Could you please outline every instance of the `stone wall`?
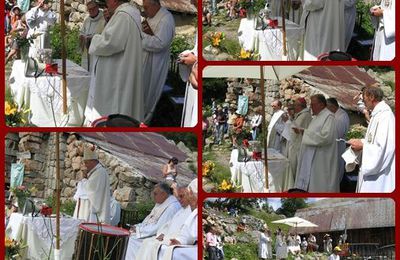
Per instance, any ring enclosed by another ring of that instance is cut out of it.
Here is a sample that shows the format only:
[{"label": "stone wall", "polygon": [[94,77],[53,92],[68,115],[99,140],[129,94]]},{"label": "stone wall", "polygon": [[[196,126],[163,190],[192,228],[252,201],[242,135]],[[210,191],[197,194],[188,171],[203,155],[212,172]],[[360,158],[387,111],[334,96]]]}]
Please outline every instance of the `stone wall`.
[{"label": "stone wall", "polygon": [[[288,100],[294,100],[300,97],[305,97],[309,101],[309,96],[310,96],[319,92],[312,88],[302,80],[295,78],[290,78],[280,81],[266,80],[265,86],[266,92],[266,119],[268,122],[271,118],[273,113],[272,108],[268,105],[278,98],[286,107]],[[234,79],[228,79],[225,103],[229,103],[229,107],[236,109],[237,107],[237,103],[238,95],[245,95],[249,97],[249,108],[247,116],[250,119],[255,113],[256,108],[261,105],[261,93],[259,81],[253,80],[247,80],[240,82]]]},{"label": "stone wall", "polygon": [[[16,149],[12,148],[18,144],[18,152],[27,151],[31,152],[31,159],[26,159],[22,160],[25,166],[24,184],[29,187],[34,186],[39,190],[32,196],[45,199],[53,194],[56,184],[56,157],[55,134],[38,132],[28,133],[20,132],[22,133],[8,135],[6,139],[7,147],[8,161],[12,163],[15,159]],[[109,173],[111,188],[115,197],[121,204],[123,208],[134,205],[133,203],[141,201],[148,201],[155,183],[148,180],[131,166],[105,151],[97,147],[100,162],[108,169]],[[83,163],[83,154],[84,146],[92,145],[83,140],[79,140],[75,134],[60,133],[60,163],[62,187],[61,197],[63,201],[72,198],[76,190],[76,184],[82,177],[84,171],[86,170]],[[9,164],[7,161],[6,176],[9,176]]]}]

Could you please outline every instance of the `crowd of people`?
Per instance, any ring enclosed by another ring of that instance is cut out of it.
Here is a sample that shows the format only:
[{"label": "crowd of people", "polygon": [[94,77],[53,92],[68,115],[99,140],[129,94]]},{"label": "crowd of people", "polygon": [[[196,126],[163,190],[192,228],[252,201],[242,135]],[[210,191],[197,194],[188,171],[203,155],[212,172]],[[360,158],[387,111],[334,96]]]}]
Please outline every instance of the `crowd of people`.
[{"label": "crowd of people", "polygon": [[[342,238],[343,237],[341,234],[341,240],[338,241],[338,245],[333,248],[333,241],[329,234],[325,234],[322,242],[323,246],[323,250],[319,250],[319,244],[315,236],[311,233],[307,236],[308,235],[300,236],[299,234],[291,233],[284,234],[279,227],[275,235],[275,253],[276,259],[287,259],[289,255],[293,256],[297,256],[301,254],[306,254],[312,252],[316,252],[321,251],[329,255],[329,260],[340,259],[339,254],[343,250],[339,247],[345,243]],[[259,237],[258,254],[260,259],[273,259],[272,242],[273,242],[272,237],[270,230],[266,229],[261,229]]]},{"label": "crowd of people", "polygon": [[[343,1],[335,0],[284,0],[285,17],[304,28],[304,60],[312,60],[321,59],[328,53],[332,51],[338,51],[345,52],[349,49],[350,42],[353,37],[356,20],[357,19],[356,0],[347,0]],[[375,34],[372,53],[370,59],[378,61],[381,60],[392,60],[395,55],[395,0],[382,0],[380,4],[373,6],[370,10],[372,25],[375,29]],[[223,6],[227,19],[233,19],[241,17],[246,17],[246,8],[243,7],[243,1],[233,0],[220,1],[214,0],[203,0],[203,24],[211,26],[212,18],[218,11],[217,4]],[[282,0],[265,0],[265,9],[269,12],[271,17],[282,17]],[[246,5],[252,5],[254,1],[248,0]]]},{"label": "crowd of people", "polygon": [[[175,35],[175,22],[173,16],[166,8],[162,7],[159,0],[143,0],[143,13],[133,5],[124,0],[107,1],[107,7],[102,10],[96,1],[88,1],[86,4],[89,15],[84,21],[80,31],[79,41],[82,54],[82,66],[90,72],[91,78],[89,93],[85,112],[86,124],[90,125],[97,119],[113,114],[121,114],[143,122],[150,123],[157,104],[160,98],[166,81],[170,63],[170,47]],[[6,4],[6,31],[8,35],[6,41],[9,52],[5,63],[20,55],[21,49],[21,38],[32,39],[33,43],[29,47],[29,57],[38,58],[38,50],[50,48],[50,29],[56,22],[56,14],[51,8],[51,4],[46,0],[37,0],[33,7],[27,10],[23,10],[10,0]],[[194,127],[197,123],[197,39],[195,47],[180,54],[178,61],[180,65],[182,80],[187,82],[181,127]],[[192,1],[193,5],[197,6],[197,1]],[[143,61],[138,63],[132,61]]]}]

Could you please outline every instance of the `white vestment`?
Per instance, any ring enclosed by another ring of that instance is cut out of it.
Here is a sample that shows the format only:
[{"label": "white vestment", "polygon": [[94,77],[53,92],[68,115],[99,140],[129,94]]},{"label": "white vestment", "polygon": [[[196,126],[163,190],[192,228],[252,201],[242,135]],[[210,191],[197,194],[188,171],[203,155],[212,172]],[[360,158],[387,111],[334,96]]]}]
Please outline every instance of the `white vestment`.
[{"label": "white vestment", "polygon": [[[294,181],[296,178],[296,172],[297,168],[298,156],[300,149],[302,138],[302,133],[296,134],[293,129],[291,129],[290,135],[290,139],[288,151],[288,158],[290,167],[289,168],[291,172]],[[296,114],[293,121],[292,126],[300,128],[307,129],[312,119],[311,114],[308,108],[305,108]]]},{"label": "white vestment", "polygon": [[271,244],[272,240],[270,236],[267,236],[264,232],[260,232],[259,242],[258,247],[258,254],[259,258],[266,259],[272,258]]},{"label": "white vestment", "polygon": [[[198,115],[198,90],[192,86],[188,80],[191,72],[191,66],[189,67],[181,63],[179,67],[181,77],[183,81],[187,82],[186,87],[182,117],[181,124],[182,127],[192,127],[196,126],[197,122]],[[197,52],[198,38],[196,33],[195,45],[191,52],[197,57]]]},{"label": "white vestment", "polygon": [[116,198],[112,197],[111,198],[110,205],[111,203],[110,210],[110,224],[113,226],[118,226],[118,225],[120,221],[121,211],[121,207],[119,202],[114,199]]},{"label": "white vestment", "polygon": [[178,201],[174,196],[170,195],[162,204],[156,204],[150,213],[143,221],[143,222],[135,225],[136,230],[135,237],[138,238],[143,238],[155,235],[158,229],[168,221],[181,207]]},{"label": "white vestment", "polygon": [[[341,108],[340,108],[336,111],[335,116],[335,120],[337,131],[337,138],[346,139],[346,135],[349,129],[350,123],[349,117],[346,111],[345,111]],[[346,148],[346,143],[342,141],[338,142],[337,141],[338,151],[338,163],[339,177],[340,181],[342,180],[344,173],[345,162],[341,155],[345,152]]]},{"label": "white vestment", "polygon": [[[87,36],[92,36],[96,34],[101,34],[104,28],[105,24],[106,23],[104,18],[103,11],[99,10],[97,16],[93,18],[89,16],[85,18],[82,27],[80,31],[80,35]],[[81,66],[87,70],[92,71],[90,70],[93,66],[94,62],[94,56],[89,56],[87,52],[88,50],[85,45],[84,47],[81,59]]]},{"label": "white vestment", "polygon": [[143,55],[144,61],[143,59],[144,72],[143,81],[145,104],[145,120],[146,122],[150,121],[158,101],[161,96],[168,72],[170,59],[170,46],[175,34],[175,24],[173,16],[168,10],[163,7],[162,6],[155,16],[147,19],[147,21],[154,34],[154,35],[143,33],[143,37],[142,42],[144,54]]},{"label": "white vestment", "polygon": [[345,49],[342,51],[346,51],[349,45],[352,38],[353,33],[356,19],[356,4],[357,0],[344,0],[344,4],[345,30]]},{"label": "white vestment", "polygon": [[395,55],[395,28],[396,24],[395,17],[395,0],[382,0],[380,6],[383,11],[383,17],[373,17],[372,21],[375,25],[375,35],[373,56],[373,60],[386,61],[394,59]]},{"label": "white vestment", "polygon": [[[164,244],[169,244],[171,239],[176,237],[179,233],[181,229],[192,212],[190,206],[185,207],[187,208],[182,208],[166,223],[158,230],[155,237],[148,238],[144,240],[141,247],[136,249],[138,251],[136,259],[144,260],[148,259],[149,260],[157,259],[158,255],[159,247]],[[160,236],[161,234],[165,235],[162,241],[157,240],[156,237]]]},{"label": "white vestment", "polygon": [[363,140],[362,160],[357,185],[357,192],[375,192],[379,193],[386,192],[392,192],[395,187],[395,119],[390,107],[383,101],[382,101],[376,105],[371,114],[371,118],[365,138]]},{"label": "white vestment", "polygon": [[51,48],[49,31],[51,26],[55,24],[57,18],[55,13],[51,10],[45,11],[42,10],[38,7],[34,7],[25,14],[26,18],[27,26],[28,24],[29,29],[27,37],[29,37],[35,33],[42,34],[35,38],[33,43],[30,47],[29,54],[30,57],[37,57],[37,53],[38,49]]},{"label": "white vestment", "polygon": [[143,121],[144,113],[144,107],[143,103],[144,97],[142,82],[143,71],[142,64],[142,51],[140,14],[137,9],[128,3],[125,3],[118,6],[110,20],[106,25],[101,35],[94,35],[89,49],[89,55],[96,55],[94,64],[89,93],[85,114],[88,121],[91,122],[100,117],[112,114],[123,114],[134,118],[139,121]]},{"label": "white vestment", "polygon": [[345,36],[344,31],[345,27],[344,22],[344,4],[343,0],[305,0],[303,4],[302,24],[305,28],[304,47],[304,60],[315,60],[320,54],[336,50],[345,51]]},{"label": "white vestment", "polygon": [[109,176],[107,171],[99,162],[92,170],[88,172],[88,180],[84,184],[84,188],[87,194],[88,198],[90,202],[90,209],[89,222],[95,222],[100,221],[100,222],[110,224],[110,187]]},{"label": "white vestment", "polygon": [[[173,250],[178,247],[186,247],[184,246],[192,247],[198,239],[198,210],[196,207],[192,212],[186,220],[184,224],[181,228],[177,236],[173,238],[180,242],[180,245],[176,246],[161,245],[158,260],[173,260]],[[197,257],[192,257],[193,260],[197,259]]]},{"label": "white vestment", "polygon": [[90,220],[89,219],[90,209],[90,202],[88,198],[87,194],[84,188],[85,184],[87,181],[87,179],[83,179],[77,183],[77,190],[73,198],[76,202],[75,208],[73,216],[74,218],[79,219],[86,221]]},{"label": "white vestment", "polygon": [[274,113],[268,126],[267,143],[267,147],[276,149],[277,150],[282,153],[282,145],[284,144],[285,140],[281,135],[284,129],[285,125],[281,117],[284,113],[284,111],[283,110],[279,110]]},{"label": "white vestment", "polygon": [[339,192],[339,188],[340,180],[338,174],[338,161],[337,144],[336,140],[337,136],[334,114],[325,107],[319,114],[314,117],[308,127],[304,132],[300,150],[296,178],[295,187],[310,192]]}]

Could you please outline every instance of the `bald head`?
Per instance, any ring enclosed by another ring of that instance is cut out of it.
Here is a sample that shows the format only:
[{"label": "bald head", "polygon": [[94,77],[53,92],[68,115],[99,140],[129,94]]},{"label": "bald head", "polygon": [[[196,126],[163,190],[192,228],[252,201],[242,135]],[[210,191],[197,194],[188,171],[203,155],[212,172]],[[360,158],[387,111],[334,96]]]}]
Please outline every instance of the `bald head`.
[{"label": "bald head", "polygon": [[182,208],[186,208],[189,204],[190,200],[189,194],[189,191],[187,187],[177,187],[177,198],[179,202],[180,203]]}]

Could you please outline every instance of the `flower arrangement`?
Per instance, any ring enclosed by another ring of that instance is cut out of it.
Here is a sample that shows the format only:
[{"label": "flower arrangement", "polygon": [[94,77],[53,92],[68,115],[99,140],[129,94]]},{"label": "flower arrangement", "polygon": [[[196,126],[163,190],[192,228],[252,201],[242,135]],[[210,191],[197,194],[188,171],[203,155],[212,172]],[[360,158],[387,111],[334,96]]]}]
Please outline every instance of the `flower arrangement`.
[{"label": "flower arrangement", "polygon": [[15,102],[11,101],[5,101],[5,109],[6,125],[9,126],[19,126],[27,124],[25,118],[30,109],[18,108],[18,106]]},{"label": "flower arrangement", "polygon": [[242,48],[238,56],[239,59],[242,60],[257,60],[259,56],[259,54],[257,54],[251,51],[246,50]]},{"label": "flower arrangement", "polygon": [[232,183],[230,181],[226,181],[225,178],[218,187],[218,190],[222,192],[232,192],[234,191],[234,187]]},{"label": "flower arrangement", "polygon": [[221,43],[224,39],[225,41],[225,34],[222,32],[212,32],[208,37],[208,39],[210,43],[212,46],[217,48],[221,46]]},{"label": "flower arrangement", "polygon": [[215,167],[215,163],[209,160],[205,162],[202,165],[202,176],[207,177],[205,176],[210,176],[212,172]]},{"label": "flower arrangement", "polygon": [[5,237],[5,259],[8,260],[20,259],[21,257],[21,253],[20,251],[24,248],[28,246],[23,244],[22,243],[9,238]]}]

